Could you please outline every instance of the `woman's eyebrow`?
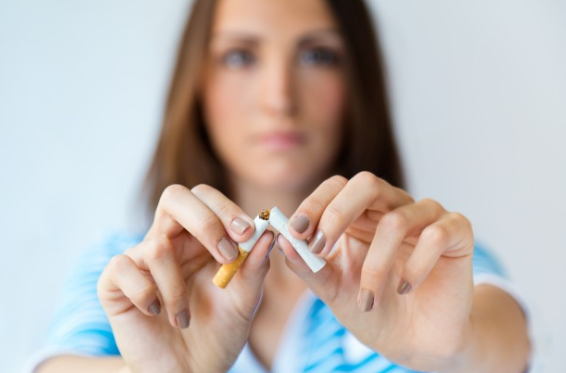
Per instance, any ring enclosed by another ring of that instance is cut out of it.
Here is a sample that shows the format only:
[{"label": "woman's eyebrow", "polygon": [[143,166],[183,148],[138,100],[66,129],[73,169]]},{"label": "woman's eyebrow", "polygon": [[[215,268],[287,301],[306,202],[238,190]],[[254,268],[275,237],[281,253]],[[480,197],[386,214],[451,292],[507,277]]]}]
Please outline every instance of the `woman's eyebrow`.
[{"label": "woman's eyebrow", "polygon": [[334,29],[326,29],[320,30],[310,32],[302,36],[299,40],[297,44],[301,46],[307,45],[321,41],[327,40],[335,42],[342,42],[343,38],[341,34],[338,30]]},{"label": "woman's eyebrow", "polygon": [[223,31],[215,33],[211,37],[211,41],[217,41],[215,40],[224,41],[222,40],[231,41],[235,41],[247,44],[253,45],[258,44],[261,38],[253,34],[239,31]]},{"label": "woman's eyebrow", "polygon": [[[343,39],[341,33],[335,29],[323,29],[319,30],[311,31],[299,37],[297,45],[302,46],[311,44],[323,40],[327,40],[341,42]],[[221,31],[213,34],[211,38],[212,41],[218,40],[235,41],[252,45],[260,44],[262,37],[251,32],[239,31]]]}]

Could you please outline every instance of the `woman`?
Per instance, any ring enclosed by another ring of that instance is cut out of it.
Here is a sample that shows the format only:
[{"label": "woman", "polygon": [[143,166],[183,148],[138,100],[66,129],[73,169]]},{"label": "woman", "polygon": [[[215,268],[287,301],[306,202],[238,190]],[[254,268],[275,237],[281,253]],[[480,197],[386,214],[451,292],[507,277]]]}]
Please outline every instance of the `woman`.
[{"label": "woman", "polygon": [[[501,271],[491,256],[475,246],[470,223],[461,214],[449,212],[434,200],[415,201],[402,189],[403,185],[370,18],[361,0],[196,0],[182,43],[166,109],[163,129],[148,177],[154,222],[142,238],[117,237],[102,246],[97,256],[87,257],[84,270],[74,282],[79,293],[93,294],[97,278],[100,306],[87,301],[67,307],[55,323],[50,357],[39,366],[38,372],[297,372],[372,371],[501,372],[518,373],[526,370],[530,348],[525,317],[517,301],[502,287]],[[221,264],[232,263],[239,254],[235,242],[245,242],[253,233],[252,216],[275,205],[289,216],[292,235],[309,241],[309,249],[329,262],[320,272],[312,274],[285,238],[266,230],[240,270],[225,290],[216,288],[210,281]],[[284,254],[269,253],[275,241]]]}]

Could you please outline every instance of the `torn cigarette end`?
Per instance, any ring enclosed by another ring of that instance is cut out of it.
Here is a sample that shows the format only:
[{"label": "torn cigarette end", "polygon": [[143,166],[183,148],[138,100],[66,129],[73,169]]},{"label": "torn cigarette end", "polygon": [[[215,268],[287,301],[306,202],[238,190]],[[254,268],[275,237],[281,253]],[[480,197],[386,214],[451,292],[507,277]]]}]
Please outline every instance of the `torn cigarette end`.
[{"label": "torn cigarette end", "polygon": [[228,284],[234,276],[244,262],[248,258],[249,252],[244,250],[238,245],[239,255],[235,261],[229,264],[223,264],[216,274],[213,279],[213,283],[220,288],[224,289]]},{"label": "torn cigarette end", "polygon": [[266,209],[268,210],[263,210],[259,215],[259,217],[263,220],[269,221],[270,213],[270,209]]},{"label": "torn cigarette end", "polygon": [[222,265],[221,267],[215,275],[213,279],[213,283],[220,288],[224,289],[228,284],[246,260],[250,252],[267,228],[269,224],[270,210],[264,210],[254,219],[255,231],[252,237],[247,241],[238,245],[239,254],[235,261],[231,263]]}]

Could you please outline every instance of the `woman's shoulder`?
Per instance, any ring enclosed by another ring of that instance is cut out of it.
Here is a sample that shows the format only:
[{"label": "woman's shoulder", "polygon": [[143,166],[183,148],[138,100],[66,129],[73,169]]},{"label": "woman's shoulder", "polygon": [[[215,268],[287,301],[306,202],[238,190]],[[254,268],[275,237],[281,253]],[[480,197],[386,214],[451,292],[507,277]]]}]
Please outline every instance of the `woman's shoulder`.
[{"label": "woman's shoulder", "polygon": [[489,274],[505,278],[508,277],[505,267],[500,260],[496,253],[490,249],[484,244],[480,242],[475,244],[473,255],[473,272],[476,277],[480,275]]},{"label": "woman's shoulder", "polygon": [[116,254],[123,253],[127,249],[141,242],[144,238],[144,234],[140,232],[122,231],[114,231],[107,234],[101,239],[99,244],[111,251],[115,252]]},{"label": "woman's shoulder", "polygon": [[120,231],[112,231],[101,236],[83,248],[73,262],[71,269],[70,277],[75,278],[78,276],[82,278],[86,274],[99,274],[108,263],[112,257],[122,254],[128,249],[136,245],[143,240],[143,234],[134,232]]},{"label": "woman's shoulder", "polygon": [[105,234],[88,246],[85,251],[85,255],[89,256],[93,255],[110,256],[110,257],[124,253],[129,248],[136,245],[142,241],[144,236],[141,232],[121,231],[112,231]]}]

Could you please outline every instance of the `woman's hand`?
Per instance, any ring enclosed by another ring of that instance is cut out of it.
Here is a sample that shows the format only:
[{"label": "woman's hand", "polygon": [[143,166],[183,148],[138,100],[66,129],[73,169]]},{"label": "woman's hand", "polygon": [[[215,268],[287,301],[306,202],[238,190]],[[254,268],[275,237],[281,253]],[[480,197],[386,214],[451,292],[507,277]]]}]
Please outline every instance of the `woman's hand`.
[{"label": "woman's hand", "polygon": [[455,363],[469,335],[473,288],[472,271],[473,235],[470,223],[461,214],[448,212],[437,202],[427,199],[416,202],[404,191],[394,187],[370,173],[363,172],[348,180],[339,176],[328,179],[302,203],[290,221],[294,237],[305,239],[310,237],[309,248],[327,259],[328,265],[315,275],[310,271],[283,236],[277,238],[284,251],[289,265],[332,310],[341,323],[361,341],[394,362],[421,371],[437,370]]},{"label": "woman's hand", "polygon": [[220,264],[230,263],[238,256],[238,249],[231,241],[244,242],[251,237],[254,230],[253,221],[238,207],[218,191],[203,184],[191,189],[176,185],[166,188],[158,205],[154,222],[143,242],[111,260],[101,276],[98,286],[99,297],[108,316],[122,357],[132,372],[226,372],[235,361],[248,337],[251,321],[260,298],[263,281],[270,265],[266,255],[273,239],[273,233],[266,231],[259,240],[242,267],[225,290],[218,289],[211,281]]}]

